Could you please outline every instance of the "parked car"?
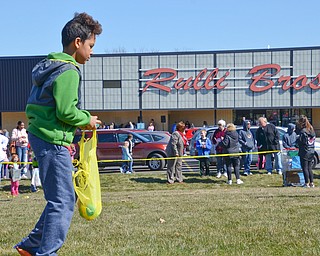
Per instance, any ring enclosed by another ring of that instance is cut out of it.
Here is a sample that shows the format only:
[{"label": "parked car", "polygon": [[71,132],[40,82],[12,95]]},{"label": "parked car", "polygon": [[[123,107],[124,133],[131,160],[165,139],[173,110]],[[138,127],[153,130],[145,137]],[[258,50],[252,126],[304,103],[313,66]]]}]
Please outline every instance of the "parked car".
[{"label": "parked car", "polygon": [[[191,156],[195,156],[197,155],[196,142],[200,137],[200,130],[196,132],[195,133],[193,137],[190,141],[190,154]],[[315,154],[313,162],[313,167],[314,169],[318,163],[319,165],[320,161],[319,157],[320,155],[320,143],[316,141],[315,146]],[[281,152],[283,149],[282,144],[282,140],[284,135],[287,131],[287,127],[282,127],[276,126],[277,129],[279,133],[280,140],[280,144]],[[219,128],[217,127],[210,127],[208,128],[202,128],[206,130],[207,130],[207,137],[211,139],[215,130]],[[258,154],[253,154],[252,165],[256,164],[258,161]],[[254,136],[255,136],[256,132],[259,127],[257,126],[251,126],[251,130]],[[213,157],[209,159],[213,165],[216,162],[215,157]],[[243,129],[242,127],[238,126],[237,128],[237,132],[238,132]],[[214,148],[213,146],[211,153],[213,156],[215,153]],[[254,152],[258,151],[256,149]]]},{"label": "parked car", "polygon": [[169,132],[163,131],[137,131],[135,130],[133,131],[140,135],[144,137],[150,141],[158,142],[162,142],[167,144],[169,141],[171,136]]},{"label": "parked car", "polygon": [[[99,166],[110,165],[121,165],[122,152],[120,147],[128,136],[128,134],[132,134],[134,143],[133,154],[134,164],[142,165],[146,165],[152,170],[160,170],[164,168],[166,164],[165,159],[161,159],[167,157],[165,150],[168,143],[163,142],[159,142],[151,141],[147,139],[141,135],[135,132],[130,130],[120,129],[97,129],[97,137],[98,141],[97,146],[97,158]],[[79,131],[75,135],[73,143],[77,146],[77,152],[75,158],[77,158],[79,149],[77,145],[83,132]],[[92,136],[92,131],[85,131],[85,136],[89,138]],[[151,158],[153,160],[145,160]],[[111,161],[116,160],[118,161]]]}]

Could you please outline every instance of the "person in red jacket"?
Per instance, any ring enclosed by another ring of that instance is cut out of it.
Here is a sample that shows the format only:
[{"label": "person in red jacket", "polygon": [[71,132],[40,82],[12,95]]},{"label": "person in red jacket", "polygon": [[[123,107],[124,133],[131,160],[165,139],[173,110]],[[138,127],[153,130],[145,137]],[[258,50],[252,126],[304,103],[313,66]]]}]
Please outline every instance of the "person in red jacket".
[{"label": "person in red jacket", "polygon": [[[226,122],[223,120],[219,120],[218,123],[218,129],[216,130],[215,131],[212,137],[212,141],[213,145],[215,145],[216,154],[222,154],[223,152],[223,147],[220,145],[219,144],[224,138],[226,130]],[[226,178],[227,176],[226,167],[224,162],[224,158],[222,157],[218,157],[217,155],[217,178],[220,178],[223,172],[223,174]]]}]

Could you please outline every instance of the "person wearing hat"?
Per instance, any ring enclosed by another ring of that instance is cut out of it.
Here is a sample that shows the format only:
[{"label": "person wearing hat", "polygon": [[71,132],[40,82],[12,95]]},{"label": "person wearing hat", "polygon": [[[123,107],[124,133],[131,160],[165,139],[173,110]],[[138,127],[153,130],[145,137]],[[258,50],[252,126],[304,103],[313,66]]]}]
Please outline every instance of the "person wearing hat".
[{"label": "person wearing hat", "polygon": [[[218,129],[216,129],[212,137],[212,142],[214,146],[215,144],[216,154],[222,154],[224,149],[223,148],[219,143],[223,140],[225,135],[226,129],[226,122],[223,120],[219,120],[218,123]],[[224,176],[227,177],[226,166],[225,168],[224,158],[222,157],[217,157],[219,156],[216,157],[217,161],[217,178],[220,178],[222,174],[222,172]]]},{"label": "person wearing hat", "polygon": [[252,174],[250,170],[250,166],[252,161],[252,151],[256,146],[255,139],[250,129],[251,127],[251,122],[248,120],[244,120],[243,124],[243,128],[244,129],[239,132],[239,142],[241,146],[241,151],[247,154],[242,156],[244,164],[244,174],[245,176],[252,175]]}]

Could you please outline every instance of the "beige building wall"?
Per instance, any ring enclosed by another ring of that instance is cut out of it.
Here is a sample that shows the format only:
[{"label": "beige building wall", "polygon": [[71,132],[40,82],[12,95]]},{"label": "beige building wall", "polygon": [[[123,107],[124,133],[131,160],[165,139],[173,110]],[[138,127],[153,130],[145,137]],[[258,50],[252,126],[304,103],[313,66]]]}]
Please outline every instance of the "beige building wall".
[{"label": "beige building wall", "polygon": [[170,128],[174,123],[175,121],[178,122],[182,120],[184,121],[188,121],[196,127],[200,127],[203,126],[203,122],[207,120],[208,125],[213,125],[214,117],[214,111],[212,110],[200,110],[202,111],[196,110],[189,110],[187,111],[169,111],[169,122]]},{"label": "beige building wall", "polygon": [[130,121],[134,123],[137,123],[137,118],[139,115],[139,111],[114,111],[102,112],[98,112],[90,111],[91,115],[97,115],[99,119],[107,125],[110,125],[112,122],[118,125],[122,124],[125,125]]},{"label": "beige building wall", "polygon": [[[155,129],[160,131],[163,130],[168,131],[169,124],[168,123],[168,111],[164,110],[157,110],[147,111],[143,110],[142,113],[143,120],[142,121],[146,124],[146,130],[148,126],[151,119],[154,119],[155,123]],[[166,121],[165,123],[161,123],[161,116],[165,116],[166,117]]]},{"label": "beige building wall", "polygon": [[5,129],[6,129],[10,132],[10,136],[12,131],[12,130],[17,127],[17,122],[19,121],[23,121],[25,124],[26,129],[28,125],[28,124],[25,112],[3,112],[1,113],[2,127],[0,128]]},{"label": "beige building wall", "polygon": [[320,136],[320,108],[315,108],[313,109],[312,110],[312,124],[316,132],[317,136]]},{"label": "beige building wall", "polygon": [[215,124],[217,124],[219,120],[224,119],[222,120],[226,121],[226,124],[234,122],[233,111],[231,110],[217,110],[216,112],[216,116],[217,120],[216,120]]}]

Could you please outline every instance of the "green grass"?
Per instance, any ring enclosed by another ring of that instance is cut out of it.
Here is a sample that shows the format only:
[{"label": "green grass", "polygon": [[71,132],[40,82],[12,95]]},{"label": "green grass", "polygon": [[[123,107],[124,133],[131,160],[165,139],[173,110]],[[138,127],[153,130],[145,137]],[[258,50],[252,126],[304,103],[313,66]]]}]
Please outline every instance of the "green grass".
[{"label": "green grass", "polygon": [[[77,212],[75,213],[67,239],[59,254],[68,256],[107,255],[242,255],[320,255],[319,226],[320,213],[318,205],[320,188],[308,189],[304,188],[282,187],[282,178],[278,175],[269,176],[261,172],[255,172],[253,176],[243,177],[244,185],[225,185],[225,179],[207,178],[200,178],[197,173],[187,172],[185,176],[185,184],[166,185],[165,173],[140,173],[132,175],[111,174],[101,175],[103,210],[100,216],[94,221],[87,221],[81,218]],[[45,204],[42,193],[29,193],[29,181],[22,180],[20,197],[11,198],[9,181],[2,181],[0,190],[1,216],[0,255],[18,255],[11,247],[22,239],[34,226]],[[317,186],[320,172],[315,171],[315,182]]]}]

